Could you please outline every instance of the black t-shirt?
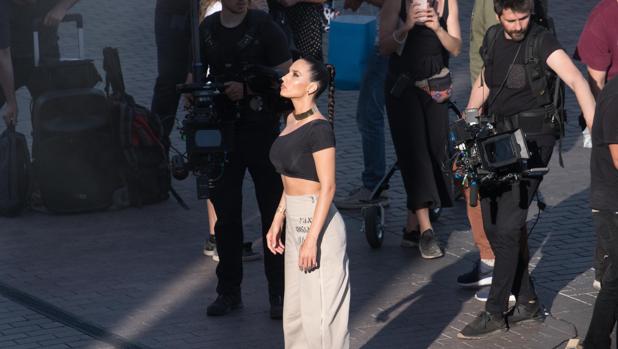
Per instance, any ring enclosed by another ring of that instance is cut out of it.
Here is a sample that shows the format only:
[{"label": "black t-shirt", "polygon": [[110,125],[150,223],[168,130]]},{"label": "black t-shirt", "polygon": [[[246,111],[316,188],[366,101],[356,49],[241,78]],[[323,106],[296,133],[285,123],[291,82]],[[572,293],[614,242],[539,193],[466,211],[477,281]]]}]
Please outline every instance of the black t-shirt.
[{"label": "black t-shirt", "polygon": [[[33,62],[34,51],[33,40],[33,23],[35,19],[43,19],[46,15],[60,0],[38,0],[34,5],[18,5],[9,0],[11,3],[11,18],[10,22],[11,38],[11,47],[12,55],[17,64],[24,62],[29,64]],[[58,38],[57,33],[57,27],[42,26],[39,32],[40,51],[42,60],[53,60],[59,57],[57,42]]]},{"label": "black t-shirt", "polygon": [[10,45],[10,32],[9,11],[8,0],[0,0],[0,49],[7,49]]},{"label": "black t-shirt", "polygon": [[333,130],[329,122],[322,119],[317,119],[309,122],[303,125],[291,133],[279,136],[272,145],[270,152],[270,159],[277,172],[288,177],[305,179],[312,181],[319,182],[314,160],[312,154],[321,150],[335,146],[335,138]]},{"label": "black t-shirt", "polygon": [[[249,10],[244,20],[237,26],[233,28],[227,28],[222,25],[220,19],[220,12],[215,13],[204,20],[200,28],[200,33],[202,60],[204,66],[210,68],[210,73],[218,82],[237,81],[243,81],[241,74],[243,67],[251,64],[269,67],[275,67],[291,59],[285,35],[268,14],[262,11],[254,10]],[[246,98],[240,103],[241,113],[241,124],[250,125],[256,124],[269,125],[276,129],[278,122],[277,114],[268,113],[269,108],[268,104],[263,111],[252,110],[251,98]],[[218,97],[216,104],[221,114],[226,115],[232,115],[236,110],[236,104],[229,101],[223,94]],[[254,37],[249,41],[248,36]],[[265,111],[269,117],[263,115]],[[238,44],[242,41],[245,45]]]},{"label": "black t-shirt", "polygon": [[591,193],[590,202],[591,208],[599,210],[608,210],[614,212],[618,212],[618,169],[615,168],[608,145],[611,144],[618,144],[618,115],[616,111],[618,110],[618,78],[614,78],[607,84],[601,92],[598,98],[593,127],[591,136],[593,145],[590,164],[591,174]]},{"label": "black t-shirt", "polygon": [[175,14],[187,14],[190,10],[191,0],[156,0],[156,11],[161,11],[166,13]]},{"label": "black t-shirt", "polygon": [[[228,81],[232,79],[240,73],[244,64],[255,64],[270,67],[278,66],[291,58],[285,35],[268,14],[262,11],[254,10],[249,10],[244,20],[237,26],[233,28],[227,28],[222,25],[220,19],[220,12],[215,13],[204,20],[200,28],[202,47],[203,64],[210,68],[210,74]],[[254,39],[241,50],[238,45],[241,40],[250,29]],[[211,44],[206,43],[204,38],[209,36],[213,39]]]},{"label": "black t-shirt", "polygon": [[[525,43],[530,37],[529,35],[520,42],[509,40],[504,36],[504,32],[500,30],[493,46],[493,52],[487,52],[492,63],[485,68],[485,80],[490,90],[490,94],[487,100],[490,104],[489,112],[496,115],[509,116],[517,113],[542,107],[533,94],[527,78],[524,64],[525,58]],[[550,69],[546,63],[548,57],[554,52],[562,48],[558,41],[549,31],[542,33],[539,51],[540,55],[539,59],[543,62],[546,69]],[[482,57],[488,44],[488,35],[486,35],[480,51]],[[501,86],[512,62],[514,62],[503,89],[499,92]],[[529,32],[533,29],[530,26]],[[531,26],[537,24],[531,23]]]}]

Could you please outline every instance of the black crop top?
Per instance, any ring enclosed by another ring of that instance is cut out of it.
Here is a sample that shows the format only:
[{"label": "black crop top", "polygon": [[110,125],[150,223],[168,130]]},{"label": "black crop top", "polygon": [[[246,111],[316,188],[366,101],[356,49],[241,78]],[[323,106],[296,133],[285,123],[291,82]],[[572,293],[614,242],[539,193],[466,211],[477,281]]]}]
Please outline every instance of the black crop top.
[{"label": "black crop top", "polygon": [[328,121],[321,119],[315,119],[301,126],[292,132],[278,137],[273,144],[270,150],[270,159],[277,172],[288,177],[305,179],[310,181],[319,182],[314,160],[312,154],[318,151],[335,146],[335,139],[333,129]]}]

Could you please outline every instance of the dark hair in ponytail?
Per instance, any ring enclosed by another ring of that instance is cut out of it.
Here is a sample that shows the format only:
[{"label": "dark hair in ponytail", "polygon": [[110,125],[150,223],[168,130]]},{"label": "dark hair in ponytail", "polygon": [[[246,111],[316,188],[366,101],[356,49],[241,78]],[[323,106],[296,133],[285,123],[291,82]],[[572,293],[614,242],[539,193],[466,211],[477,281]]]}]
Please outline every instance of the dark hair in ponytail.
[{"label": "dark hair in ponytail", "polygon": [[335,99],[334,101],[335,87],[334,81],[335,75],[335,69],[333,65],[329,64],[325,64],[311,56],[301,58],[309,64],[311,76],[310,78],[312,82],[318,82],[318,88],[314,97],[316,100],[325,90],[327,86],[329,88],[328,95],[328,121],[334,126]]},{"label": "dark hair in ponytail", "polygon": [[335,82],[334,82],[336,71],[335,73],[335,68],[332,64],[327,64],[326,66],[329,72],[330,77],[329,81],[328,100],[328,120],[334,128],[335,101]]}]

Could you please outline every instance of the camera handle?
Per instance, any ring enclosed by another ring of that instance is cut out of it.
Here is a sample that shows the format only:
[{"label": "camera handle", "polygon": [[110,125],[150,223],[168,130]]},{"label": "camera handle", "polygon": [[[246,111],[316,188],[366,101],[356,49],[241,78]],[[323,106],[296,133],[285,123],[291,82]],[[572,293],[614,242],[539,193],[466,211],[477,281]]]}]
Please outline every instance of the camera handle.
[{"label": "camera handle", "polygon": [[542,177],[549,172],[549,168],[545,167],[540,167],[538,168],[534,168],[528,169],[523,173],[523,177],[533,178],[538,177]]}]

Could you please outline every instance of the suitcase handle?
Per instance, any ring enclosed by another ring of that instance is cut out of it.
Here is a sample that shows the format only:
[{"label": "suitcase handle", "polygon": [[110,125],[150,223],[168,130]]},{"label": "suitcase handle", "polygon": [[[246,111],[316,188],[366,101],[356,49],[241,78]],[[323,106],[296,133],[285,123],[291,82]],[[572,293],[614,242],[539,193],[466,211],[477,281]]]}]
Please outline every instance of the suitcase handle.
[{"label": "suitcase handle", "polygon": [[[73,13],[65,15],[61,22],[64,23],[71,22],[75,22],[78,34],[78,41],[79,59],[84,59],[84,46],[83,23],[83,18],[81,14],[77,13]],[[43,18],[38,18],[33,21],[33,33],[34,55],[34,63],[35,67],[38,67],[40,63],[40,52],[39,31],[43,23]]]}]

